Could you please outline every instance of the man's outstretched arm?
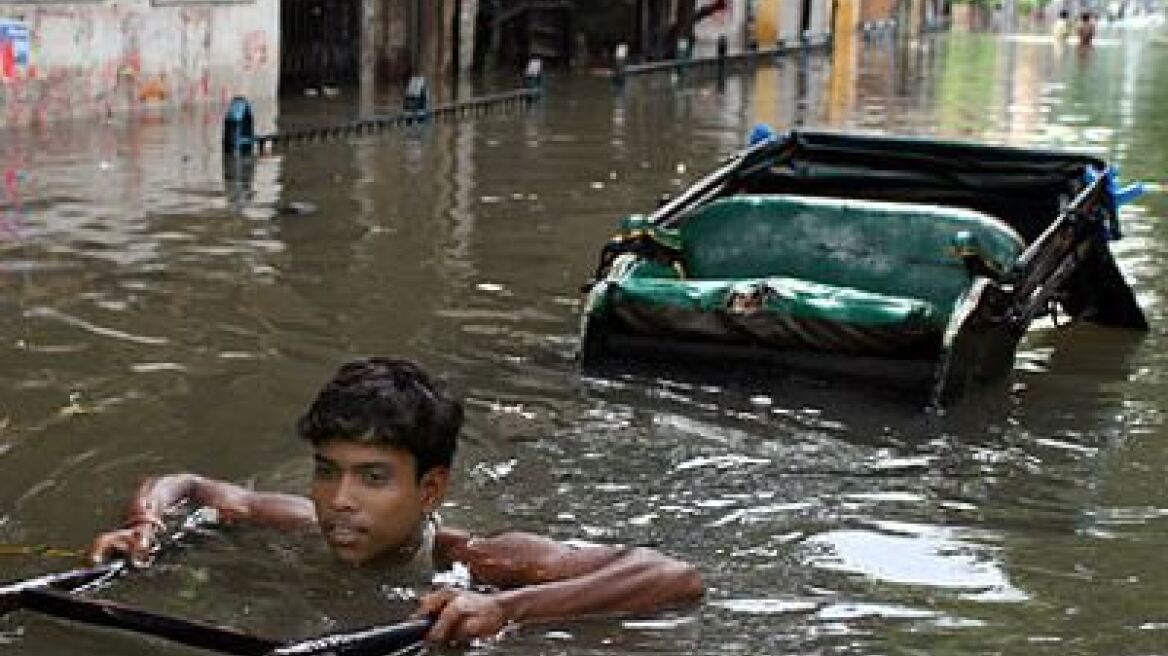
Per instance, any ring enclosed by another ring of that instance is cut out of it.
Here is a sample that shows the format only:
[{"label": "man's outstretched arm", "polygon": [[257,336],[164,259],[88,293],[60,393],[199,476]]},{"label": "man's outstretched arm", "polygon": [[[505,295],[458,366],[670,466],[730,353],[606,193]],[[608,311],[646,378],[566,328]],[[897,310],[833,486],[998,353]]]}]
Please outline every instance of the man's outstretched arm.
[{"label": "man's outstretched arm", "polygon": [[138,565],[148,564],[160,531],[164,528],[163,519],[166,510],[183,500],[189,500],[196,505],[214,507],[218,512],[222,523],[248,522],[270,526],[287,527],[311,526],[315,521],[315,512],[309,500],[300,496],[257,492],[235,484],[188,473],[180,473],[145,479],[130,501],[126,520],[121,528],[102,533],[95,538],[90,549],[90,558],[98,563],[116,555],[127,555]]},{"label": "man's outstretched arm", "polygon": [[704,590],[699,574],[693,566],[650,549],[618,546],[595,546],[574,548],[547,538],[523,533],[511,533],[487,539],[469,540],[451,551],[451,555],[468,566],[477,581],[506,588],[500,592],[484,594],[455,590],[442,590],[423,597],[419,614],[434,616],[436,620],[428,638],[434,641],[458,641],[494,635],[510,622],[533,622],[598,615],[649,612],[666,607],[690,604],[701,598]]}]

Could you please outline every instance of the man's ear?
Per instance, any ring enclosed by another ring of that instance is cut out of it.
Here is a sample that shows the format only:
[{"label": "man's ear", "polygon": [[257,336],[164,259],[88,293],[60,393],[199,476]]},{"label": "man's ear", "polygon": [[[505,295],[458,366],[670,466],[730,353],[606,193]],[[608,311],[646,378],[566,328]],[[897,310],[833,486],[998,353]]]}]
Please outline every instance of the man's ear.
[{"label": "man's ear", "polygon": [[425,513],[434,512],[441,504],[444,499],[450,480],[450,468],[439,466],[430,469],[423,475],[419,485],[421,490],[423,509]]}]

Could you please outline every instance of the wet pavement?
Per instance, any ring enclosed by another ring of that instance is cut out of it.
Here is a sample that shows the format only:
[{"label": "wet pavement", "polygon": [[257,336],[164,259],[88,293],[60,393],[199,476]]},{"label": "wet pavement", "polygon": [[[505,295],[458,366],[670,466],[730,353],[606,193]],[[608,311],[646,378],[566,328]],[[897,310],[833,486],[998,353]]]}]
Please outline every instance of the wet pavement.
[{"label": "wet pavement", "polygon": [[[358,354],[391,353],[414,357],[445,376],[468,401],[468,428],[446,521],[484,531],[524,527],[563,538],[651,545],[699,564],[710,591],[701,607],[648,617],[533,627],[478,651],[503,654],[756,653],[906,653],[1149,654],[1168,642],[1163,554],[1168,546],[1168,453],[1161,442],[1168,399],[1165,287],[1168,202],[1168,49],[1148,30],[1103,29],[1092,51],[1057,48],[1038,36],[939,35],[902,49],[887,41],[845,43],[838,53],[738,71],[721,87],[708,74],[643,76],[617,92],[602,76],[551,74],[544,103],[533,109],[290,149],[245,166],[221,161],[218,115],[182,113],[5,135],[0,225],[0,545],[0,579],[72,566],[64,551],[82,549],[94,532],[119,521],[128,493],[147,472],[190,470],[285,491],[303,490],[310,472],[291,422],[339,361]],[[1125,239],[1112,246],[1153,325],[1146,336],[1088,326],[1038,326],[1023,342],[1012,379],[944,415],[923,412],[916,397],[781,372],[766,382],[674,366],[583,376],[574,363],[579,289],[619,216],[651,208],[660,194],[681,188],[737,147],[758,120],[776,125],[837,128],[1085,149],[1119,165],[1124,178],[1150,180],[1153,191],[1123,211]],[[295,636],[404,616],[412,583],[364,580],[285,537],[229,530],[158,570],[115,585],[108,595],[271,635]],[[12,654],[159,653],[160,644],[19,614],[0,620],[0,646]],[[346,96],[285,102],[278,123],[295,126],[354,111]],[[261,123],[274,124],[274,108],[260,106]]]}]

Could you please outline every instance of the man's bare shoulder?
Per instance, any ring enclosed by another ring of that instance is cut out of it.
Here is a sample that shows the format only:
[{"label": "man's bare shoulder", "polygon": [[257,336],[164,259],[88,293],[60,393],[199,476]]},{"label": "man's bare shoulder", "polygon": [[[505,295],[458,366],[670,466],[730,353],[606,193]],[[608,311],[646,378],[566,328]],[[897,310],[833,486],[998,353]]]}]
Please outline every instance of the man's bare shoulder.
[{"label": "man's bare shoulder", "polygon": [[458,560],[507,557],[536,557],[544,555],[559,556],[575,551],[575,546],[545,536],[523,531],[511,530],[483,536],[473,534],[469,531],[458,527],[440,526],[435,536],[436,549],[440,553],[449,555]]},{"label": "man's bare shoulder", "polygon": [[477,581],[504,587],[528,585],[567,578],[603,565],[627,552],[629,548],[620,546],[598,545],[579,547],[537,534],[521,531],[508,531],[481,537],[459,528],[441,527],[436,535],[436,555],[439,562],[460,562],[466,565]]}]

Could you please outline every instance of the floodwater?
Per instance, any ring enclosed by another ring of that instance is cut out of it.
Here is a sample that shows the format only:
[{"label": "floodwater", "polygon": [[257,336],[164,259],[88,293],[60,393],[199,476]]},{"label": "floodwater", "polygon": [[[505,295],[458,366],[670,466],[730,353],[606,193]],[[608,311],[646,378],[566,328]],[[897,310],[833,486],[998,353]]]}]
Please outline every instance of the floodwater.
[{"label": "floodwater", "polygon": [[[469,424],[445,521],[487,532],[518,526],[566,539],[647,544],[697,563],[709,589],[700,607],[651,616],[534,626],[476,651],[499,654],[900,653],[1153,654],[1168,645],[1168,451],[1163,444],[1168,397],[1168,282],[1168,49],[1148,30],[1103,29],[1089,53],[1031,36],[939,35],[900,49],[888,41],[843,43],[834,61],[819,55],[736,72],[721,89],[710,76],[635,78],[619,93],[602,77],[552,75],[540,106],[353,140],[302,145],[245,166],[225,166],[218,153],[219,116],[187,113],[6,135],[0,237],[0,580],[64,569],[97,529],[117,524],[133,486],[146,473],[190,469],[268,489],[301,491],[309,476],[305,448],[292,434],[293,419],[339,362],[357,354],[393,353],[415,358],[441,374],[466,398]],[[573,362],[581,284],[619,216],[647,209],[737,148],[756,121],[1088,149],[1118,164],[1126,178],[1151,181],[1152,191],[1124,210],[1125,238],[1113,247],[1153,326],[1142,336],[1084,325],[1041,327],[1025,338],[1011,380],[944,415],[922,412],[923,399],[781,372],[766,382],[674,367],[584,376]],[[300,538],[229,529],[214,533],[152,571],[121,580],[100,594],[274,636],[295,636],[401,618],[414,584],[344,571]],[[162,643],[16,613],[0,621],[0,645],[6,654],[161,654]],[[353,111],[346,96],[286,102],[278,122],[289,126]],[[273,107],[259,107],[260,123],[275,121]]]}]

